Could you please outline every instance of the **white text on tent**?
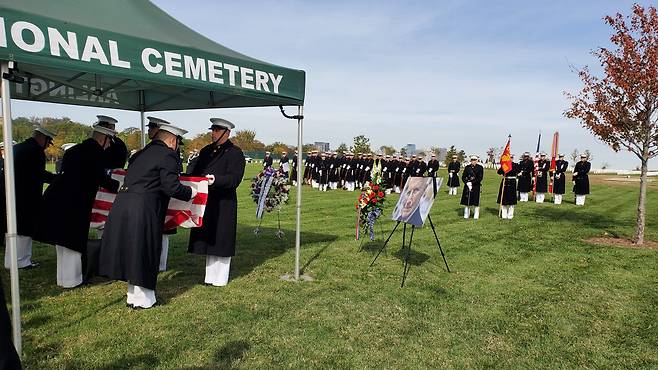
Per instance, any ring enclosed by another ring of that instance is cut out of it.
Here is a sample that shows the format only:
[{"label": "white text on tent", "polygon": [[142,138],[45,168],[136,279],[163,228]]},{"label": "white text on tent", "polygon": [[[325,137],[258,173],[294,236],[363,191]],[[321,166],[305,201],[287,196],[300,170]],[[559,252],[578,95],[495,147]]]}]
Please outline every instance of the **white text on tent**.
[{"label": "white text on tent", "polygon": [[[279,94],[279,86],[283,77],[282,75],[275,75],[271,73],[253,69],[201,58],[195,58],[191,56],[167,51],[161,52],[153,48],[145,48],[142,52],[141,57],[144,68],[149,72],[154,73],[162,73],[163,69],[166,75],[176,77],[207,81],[214,83],[221,84],[226,83],[223,76],[228,75],[228,82],[230,86],[236,86],[237,77],[239,77],[240,87],[248,89],[270,92],[269,82],[273,83],[272,84],[273,93]],[[164,67],[159,61],[164,59]]]}]

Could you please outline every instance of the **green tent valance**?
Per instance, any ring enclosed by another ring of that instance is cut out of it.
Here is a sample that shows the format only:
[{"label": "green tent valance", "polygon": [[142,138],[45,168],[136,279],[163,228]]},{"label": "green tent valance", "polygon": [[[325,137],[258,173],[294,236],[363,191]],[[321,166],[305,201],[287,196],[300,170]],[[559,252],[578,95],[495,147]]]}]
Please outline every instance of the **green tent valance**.
[{"label": "green tent valance", "polygon": [[[140,0],[86,1],[68,0],[49,1],[29,0],[0,0],[0,59],[15,61],[18,69],[17,75],[24,78],[24,82],[11,84],[13,98],[19,99],[142,111],[284,105],[304,105],[305,71],[284,68],[243,55],[216,43],[188,28],[148,1]],[[221,25],[221,14],[217,22]]]}]

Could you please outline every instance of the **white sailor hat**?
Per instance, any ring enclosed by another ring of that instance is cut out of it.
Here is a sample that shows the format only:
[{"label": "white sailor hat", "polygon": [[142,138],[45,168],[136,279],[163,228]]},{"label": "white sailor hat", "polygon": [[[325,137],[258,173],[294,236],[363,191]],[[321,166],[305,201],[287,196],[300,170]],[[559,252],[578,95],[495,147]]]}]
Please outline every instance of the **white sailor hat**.
[{"label": "white sailor hat", "polygon": [[525,152],[524,151],[523,156],[530,156],[530,153],[529,152]]},{"label": "white sailor hat", "polygon": [[159,130],[168,132],[178,137],[181,137],[187,133],[188,131],[170,124],[162,124],[159,126]]},{"label": "white sailor hat", "polygon": [[35,126],[34,131],[38,132],[46,136],[52,140],[56,135],[42,126],[38,125],[39,126]]},{"label": "white sailor hat", "polygon": [[66,143],[62,145],[61,144],[61,149],[65,151],[66,151],[72,147],[76,145],[76,143]]},{"label": "white sailor hat", "polygon": [[563,155],[565,154],[562,153],[558,154],[559,159],[560,158],[565,156]]},{"label": "white sailor hat", "polygon": [[544,152],[539,153],[540,156],[544,156],[548,155]]},{"label": "white sailor hat", "polygon": [[387,155],[384,157],[389,158],[392,157],[388,154],[385,154]]},{"label": "white sailor hat", "polygon": [[580,156],[580,158],[587,158],[587,154],[583,153],[581,153]]},{"label": "white sailor hat", "polygon": [[97,115],[97,120],[96,124],[99,125],[97,124],[105,123],[115,125],[118,121],[112,117],[104,115]]},{"label": "white sailor hat", "polygon": [[107,136],[112,137],[116,136],[117,133],[118,132],[110,128],[97,124],[93,126],[92,127],[94,132],[97,132],[103,134]]},{"label": "white sailor hat", "polygon": [[436,154],[432,153],[431,156],[432,157],[436,157]]},{"label": "white sailor hat", "polygon": [[285,155],[286,154],[288,153],[285,151],[280,152]]},{"label": "white sailor hat", "polygon": [[234,124],[227,120],[220,118],[210,118],[211,123],[212,123],[210,128],[208,129],[220,128],[226,130],[232,130],[235,126]]},{"label": "white sailor hat", "polygon": [[476,155],[471,155],[470,158],[470,160],[477,160],[480,158]]},{"label": "white sailor hat", "polygon": [[337,151],[333,151],[332,153],[333,155],[337,155],[338,154]]},{"label": "white sailor hat", "polygon": [[265,154],[272,154],[268,151],[266,151]]},{"label": "white sailor hat", "polygon": [[156,117],[148,116],[147,118],[149,122],[148,125],[150,127],[160,127],[160,125],[165,124],[171,124],[171,123],[163,119],[161,119]]}]

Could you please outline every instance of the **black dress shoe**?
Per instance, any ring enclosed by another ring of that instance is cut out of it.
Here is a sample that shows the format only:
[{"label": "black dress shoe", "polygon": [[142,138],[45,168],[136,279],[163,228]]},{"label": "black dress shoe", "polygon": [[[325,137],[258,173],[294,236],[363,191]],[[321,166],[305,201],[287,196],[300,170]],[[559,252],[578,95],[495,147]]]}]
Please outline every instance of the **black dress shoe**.
[{"label": "black dress shoe", "polygon": [[35,268],[41,265],[40,264],[40,263],[32,261],[29,265],[26,266],[21,268],[22,269],[27,270]]}]

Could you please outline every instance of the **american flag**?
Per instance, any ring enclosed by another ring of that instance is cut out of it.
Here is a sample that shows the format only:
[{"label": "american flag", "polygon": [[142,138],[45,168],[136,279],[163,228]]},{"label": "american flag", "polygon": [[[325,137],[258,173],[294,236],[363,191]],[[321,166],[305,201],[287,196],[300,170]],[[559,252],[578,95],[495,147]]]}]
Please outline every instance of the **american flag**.
[{"label": "american flag", "polygon": [[[189,201],[183,201],[172,198],[170,200],[165,220],[164,230],[169,230],[177,227],[190,228],[198,227],[202,226],[203,218],[208,196],[208,182],[206,177],[199,177],[181,176],[180,180],[183,185],[195,187],[198,192],[196,196]],[[103,229],[116,195],[104,188],[100,188],[96,195],[91,216],[90,228],[97,229]],[[126,174],[126,170],[116,169],[112,171],[112,178],[119,181],[122,186]]]}]

